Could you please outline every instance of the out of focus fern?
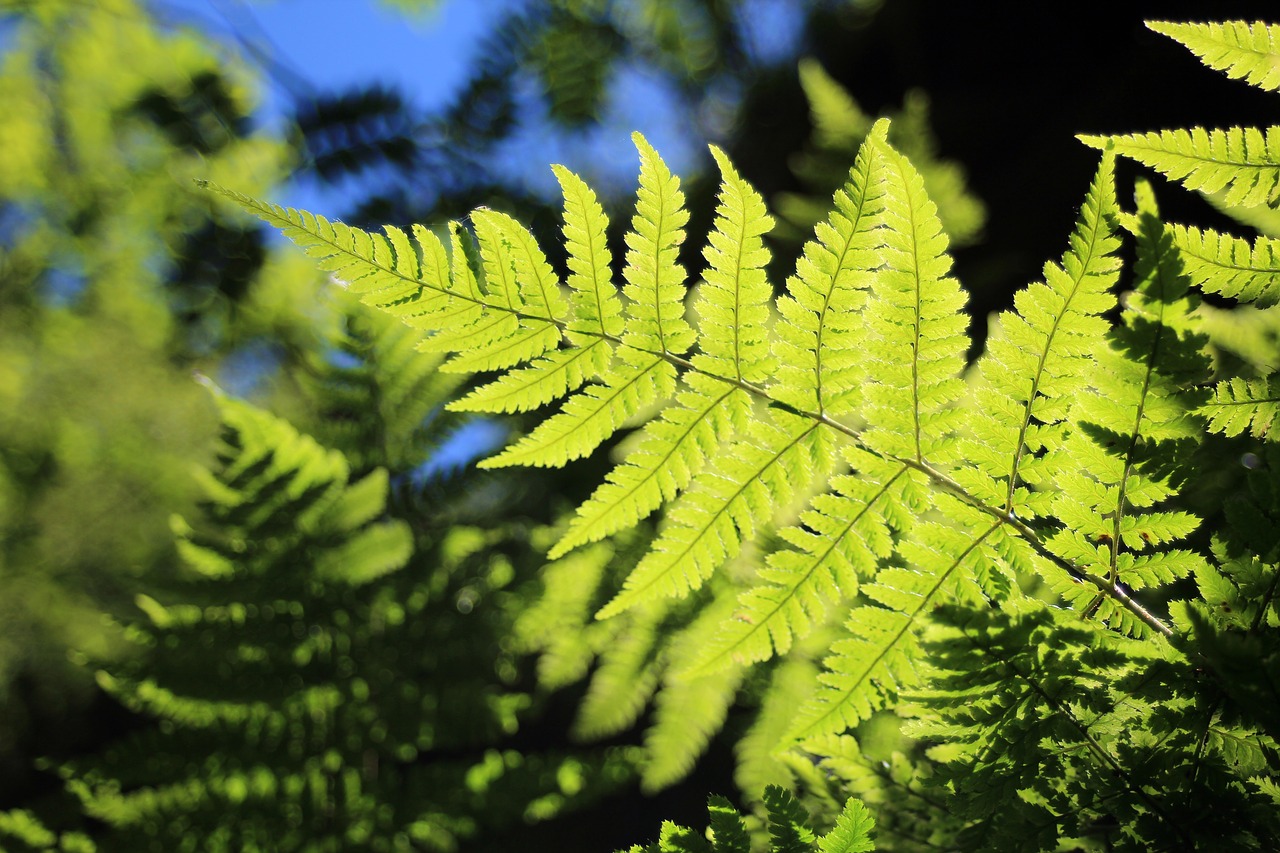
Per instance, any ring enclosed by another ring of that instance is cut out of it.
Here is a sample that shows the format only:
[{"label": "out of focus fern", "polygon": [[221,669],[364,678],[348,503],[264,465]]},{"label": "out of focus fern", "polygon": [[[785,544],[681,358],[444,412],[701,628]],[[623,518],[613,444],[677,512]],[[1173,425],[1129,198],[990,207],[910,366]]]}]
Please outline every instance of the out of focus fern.
[{"label": "out of focus fern", "polygon": [[[218,394],[224,429],[216,466],[204,474],[205,520],[173,522],[188,579],[138,598],[142,618],[125,627],[142,652],[129,664],[109,666],[98,675],[101,686],[142,718],[141,728],[98,755],[60,767],[86,814],[109,827],[95,838],[99,849],[351,850],[452,849],[463,839],[553,817],[565,809],[605,794],[633,776],[635,749],[517,750],[508,744],[530,712],[532,697],[520,687],[515,659],[493,651],[523,603],[531,555],[520,527],[412,524],[388,507],[389,464],[408,469],[435,450],[425,417],[455,385],[434,371],[438,358],[403,348],[394,327],[354,309],[342,349],[316,387],[328,404],[330,439],[353,450],[355,462],[260,409]],[[423,506],[409,501],[399,511],[417,513]]]},{"label": "out of focus fern", "polygon": [[[873,126],[874,118],[864,112],[850,94],[813,59],[807,57],[799,65],[800,82],[809,102],[813,131],[807,152],[797,157],[792,168],[807,187],[806,194],[784,194],[775,201],[782,221],[776,236],[801,242],[826,215],[831,194],[844,183],[849,163]],[[963,168],[955,162],[939,158],[930,123],[928,99],[924,92],[914,91],[908,93],[901,110],[889,114],[892,121],[889,138],[920,171],[929,197],[937,205],[939,217],[953,245],[962,246],[979,240],[986,216],[984,205],[968,188]]]}]

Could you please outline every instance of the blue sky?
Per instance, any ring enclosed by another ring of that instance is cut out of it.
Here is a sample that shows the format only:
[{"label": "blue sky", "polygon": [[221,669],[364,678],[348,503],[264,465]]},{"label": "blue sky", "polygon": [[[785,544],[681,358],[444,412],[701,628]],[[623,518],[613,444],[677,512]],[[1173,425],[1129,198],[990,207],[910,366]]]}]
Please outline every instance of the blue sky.
[{"label": "blue sky", "polygon": [[[255,46],[246,56],[269,57],[274,67],[264,86],[264,119],[280,121],[290,102],[285,86],[309,87],[320,93],[339,91],[354,83],[386,82],[395,86],[414,104],[427,110],[445,104],[468,80],[469,70],[487,32],[506,12],[530,0],[442,0],[435,8],[411,15],[377,0],[154,0],[155,7],[172,20],[185,19],[225,41],[234,36]],[[679,175],[709,164],[704,144],[719,141],[714,123],[692,128],[672,106],[675,96],[664,79],[643,66],[622,63],[614,70],[612,103],[596,129],[568,136],[539,119],[531,90],[521,134],[497,153],[496,166],[514,182],[550,198],[558,191],[548,164],[561,162],[604,190],[629,190],[634,181],[636,154],[630,142],[631,130],[641,130]],[[747,40],[761,63],[794,61],[802,16],[796,13],[803,0],[745,0],[741,18]],[[280,202],[330,212],[342,207],[343,189],[303,185],[281,188]],[[721,99],[731,111],[738,93],[726,90]]]}]

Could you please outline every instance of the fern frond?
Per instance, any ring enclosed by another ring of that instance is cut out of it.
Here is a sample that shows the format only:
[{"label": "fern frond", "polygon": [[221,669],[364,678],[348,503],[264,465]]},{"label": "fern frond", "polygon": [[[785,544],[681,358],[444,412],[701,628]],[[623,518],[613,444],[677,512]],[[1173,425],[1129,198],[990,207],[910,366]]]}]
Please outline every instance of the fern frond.
[{"label": "fern frond", "polygon": [[443,270],[448,268],[444,247],[436,236],[424,228],[414,228],[414,246],[401,230],[388,228],[390,237],[364,231],[302,211],[283,208],[210,183],[201,183],[204,187],[231,200],[280,230],[345,285],[379,305],[390,306],[415,295],[425,288],[444,300],[461,299],[474,304],[478,301],[474,294],[454,293]]},{"label": "fern frond", "polygon": [[[502,278],[508,278],[507,264],[514,271],[518,300],[509,289],[505,294],[506,303],[530,316],[560,322],[564,321],[565,305],[560,292],[560,283],[532,234],[522,225],[508,215],[497,211],[480,208],[472,211],[471,220],[480,244],[482,257],[486,259],[486,271],[502,266]],[[489,259],[489,252],[494,257],[491,265]],[[499,244],[505,251],[499,250]]]},{"label": "fern frond", "polygon": [[605,378],[604,384],[592,384],[566,401],[560,411],[542,423],[533,431],[497,455],[477,463],[484,469],[516,465],[547,467],[561,467],[571,460],[588,455],[617,431],[630,416],[652,402],[671,396],[675,389],[675,368],[667,361],[654,356],[638,363],[617,365]]},{"label": "fern frond", "polygon": [[[1076,835],[1101,811],[1131,822],[1144,813],[1163,822],[1161,836],[1188,839],[1182,817],[1145,792],[1155,766],[1146,762],[1155,739],[1146,737],[1147,700],[1134,694],[1119,702],[1111,687],[1120,680],[1142,678],[1141,665],[1154,666],[1158,650],[1045,609],[1017,619],[990,609],[948,608],[937,611],[941,625],[929,634],[929,651],[938,670],[932,687],[920,695],[927,709],[908,733],[943,742],[929,752],[957,793],[953,806],[969,824],[962,835],[966,847],[1007,846],[1053,849],[1060,837]],[[1129,759],[1125,747],[1131,740],[1137,748]]]},{"label": "fern frond", "polygon": [[546,565],[541,574],[544,591],[536,603],[524,609],[516,621],[515,632],[523,652],[540,651],[538,662],[538,684],[545,689],[555,690],[569,685],[585,676],[594,657],[608,642],[617,626],[592,621],[592,604],[602,583],[606,566],[615,556],[615,550],[605,543],[599,543]]},{"label": "fern frond", "polygon": [[654,725],[645,732],[645,745],[649,758],[642,769],[642,789],[648,793],[654,793],[680,781],[691,771],[712,738],[722,727],[743,676],[742,671],[726,669],[701,678],[667,681],[657,695]]},{"label": "fern frond", "polygon": [[[448,282],[452,290],[464,297],[448,304],[390,309],[393,315],[399,314],[409,326],[415,326],[422,321],[412,319],[425,310],[436,315],[431,327],[435,332],[419,342],[419,347],[425,351],[440,353],[459,352],[512,333],[519,321],[502,310],[486,313],[484,297],[477,276],[484,266],[471,232],[464,232],[456,221],[448,225],[451,255],[445,255],[442,244],[431,266],[433,281]],[[421,242],[435,236],[431,232],[416,224],[413,229]]]},{"label": "fern frond", "polygon": [[768,674],[768,687],[763,692],[763,703],[750,728],[738,741],[735,747],[736,767],[733,780],[745,796],[758,801],[768,784],[794,788],[795,776],[776,749],[782,743],[796,713],[810,698],[817,685],[818,665],[803,656],[793,655],[781,661]]},{"label": "fern frond", "polygon": [[770,786],[765,789],[763,800],[769,819],[769,829],[772,853],[811,853],[813,844],[816,840],[814,832],[808,826],[809,818],[804,809],[789,791],[775,786]]},{"label": "fern frond", "polygon": [[1270,127],[1264,132],[1258,129],[1237,127],[1211,130],[1197,127],[1105,137],[1083,135],[1079,137],[1085,144],[1101,149],[1111,143],[1117,153],[1131,158],[1190,188],[1207,194],[1222,193],[1226,205],[1249,207],[1280,202],[1280,127]]},{"label": "fern frond", "polygon": [[612,279],[609,251],[606,238],[609,222],[593,191],[576,175],[562,166],[552,166],[561,187],[564,200],[564,234],[570,272],[567,283],[570,289],[574,315],[568,326],[571,339],[576,332],[596,338],[617,338],[623,331],[622,306]]},{"label": "fern frond", "polygon": [[697,336],[685,319],[685,274],[677,259],[688,217],[678,180],[641,134],[635,133],[632,138],[640,154],[641,164],[636,210],[627,240],[624,292],[628,298],[623,342],[629,347],[646,352],[680,355],[687,351]]},{"label": "fern frond", "polygon": [[[413,553],[413,536],[408,524],[401,520],[374,525],[353,535],[345,542],[332,548],[316,561],[315,574],[318,580],[357,586],[367,584],[403,567]],[[385,478],[382,483],[385,494]]]},{"label": "fern frond", "polygon": [[1280,92],[1280,26],[1256,22],[1235,21],[1196,23],[1148,22],[1146,27],[1171,38],[1185,46],[1207,66],[1223,72],[1233,79],[1242,79],[1254,86]]},{"label": "fern frond", "polygon": [[850,794],[866,805],[877,817],[876,832],[893,850],[924,851],[953,848],[955,844],[948,844],[963,823],[949,809],[949,799],[931,777],[931,763],[922,757],[914,761],[898,750],[884,757],[866,755],[855,735],[839,735],[819,739],[808,744],[806,749],[814,756],[822,756],[816,770],[838,788],[839,795]]},{"label": "fern frond", "polygon": [[573,724],[574,736],[585,739],[596,739],[615,734],[630,727],[642,712],[657,686],[662,668],[659,659],[659,625],[666,612],[663,607],[651,605],[633,611],[617,629],[614,642],[605,648]]},{"label": "fern frond", "polygon": [[850,798],[838,818],[835,827],[818,841],[818,850],[822,853],[867,853],[876,847],[870,838],[875,826],[875,820],[867,808],[858,800]]},{"label": "fern frond", "polygon": [[995,559],[992,547],[1004,521],[990,522],[989,518],[960,505],[946,507],[948,516],[966,521],[966,530],[931,522],[919,522],[899,549],[909,568],[883,568],[873,584],[863,585],[862,594],[876,603],[853,608],[845,624],[845,638],[832,645],[832,653],[824,662],[823,685],[814,701],[798,715],[788,738],[798,743],[842,732],[868,718],[900,691],[919,684],[922,658],[918,636],[926,616],[936,605],[958,597],[963,601],[974,597],[967,589],[972,577],[988,574],[985,564]]},{"label": "fern frond", "polygon": [[606,340],[597,339],[580,347],[555,351],[537,359],[527,367],[511,370],[499,378],[474,390],[465,396],[448,404],[446,408],[452,411],[487,412],[495,413],[528,411],[545,405],[579,388],[587,381],[604,373],[612,355]]},{"label": "fern frond", "polygon": [[1179,225],[1168,225],[1173,242],[1179,248],[1186,272],[1200,289],[1262,306],[1268,306],[1280,301],[1280,240],[1259,236],[1251,246],[1247,240],[1209,230],[1202,230]]},{"label": "fern frond", "polygon": [[872,271],[878,268],[885,189],[883,140],[888,128],[886,121],[877,124],[858,153],[845,186],[835,192],[834,207],[827,221],[816,226],[815,239],[806,244],[793,276],[787,280],[788,295],[778,300],[778,309],[784,322],[777,324],[775,348],[778,375],[769,392],[779,400],[801,410],[844,416],[855,408],[855,398],[866,375],[863,310],[867,303],[867,291],[874,278]]},{"label": "fern frond", "polygon": [[661,597],[682,597],[697,589],[755,533],[758,526],[774,516],[775,506],[792,498],[799,483],[809,482],[816,470],[829,466],[816,464],[823,455],[819,422],[773,409],[770,418],[754,421],[748,434],[718,456],[716,467],[692,486],[669,511],[669,521],[649,552],[626,579],[622,591],[599,612],[598,618],[607,618],[638,604]]},{"label": "fern frond", "polygon": [[1030,285],[1015,296],[1015,310],[1002,312],[977,367],[973,402],[968,412],[973,421],[963,448],[971,463],[954,476],[980,498],[1026,519],[1045,514],[1044,493],[1028,489],[1049,486],[1043,464],[1044,450],[1064,420],[1071,402],[1083,391],[1094,370],[1089,344],[1105,333],[1108,325],[1101,315],[1116,304],[1111,290],[1119,279],[1117,215],[1113,173],[1115,159],[1108,153],[1102,160],[1087,193],[1070,244],[1060,264],[1045,264],[1044,281]]},{"label": "fern frond", "polygon": [[[1074,404],[1070,419],[1080,425],[1052,458],[1059,490],[1051,507],[1064,526],[1048,543],[1053,552],[1113,587],[1139,588],[1165,584],[1195,571],[1204,558],[1187,550],[1159,550],[1191,533],[1200,522],[1191,513],[1151,510],[1177,493],[1176,479],[1160,461],[1176,442],[1196,442],[1200,431],[1190,414],[1193,404],[1184,389],[1202,381],[1208,370],[1201,339],[1192,333],[1187,315],[1195,307],[1176,247],[1167,228],[1157,219],[1154,196],[1146,183],[1138,185],[1138,216],[1131,226],[1138,235],[1138,285],[1126,304],[1122,325],[1113,331],[1110,344],[1097,353],[1095,385],[1108,392],[1081,396]],[[1146,630],[1112,600],[1098,594],[1086,608],[1097,608],[1104,619],[1118,616],[1127,630]],[[1081,604],[1090,594],[1078,584],[1064,584],[1059,589],[1073,603]]]},{"label": "fern frond", "polygon": [[798,67],[799,80],[809,105],[811,122],[814,128],[815,140],[821,148],[853,148],[869,133],[873,122],[862,110],[846,89],[833,79],[818,61],[808,56],[800,60]]},{"label": "fern frond", "polygon": [[[696,374],[686,374],[685,381],[693,393],[683,393],[647,426],[636,450],[610,472],[606,481],[578,510],[564,538],[552,550],[553,558],[580,544],[598,539],[635,523],[684,489],[734,425],[744,423],[748,396],[734,386],[711,382]],[[723,174],[717,222],[705,254],[710,264],[699,301],[699,311],[708,328],[702,339],[702,351],[693,358],[695,369],[741,382],[757,382],[769,376],[770,363],[767,342],[768,305],[772,292],[762,272],[769,256],[760,238],[772,225],[759,194],[739,176],[722,152],[711,149]]]},{"label": "fern frond", "polygon": [[883,267],[876,274],[875,302],[867,309],[868,355],[873,360],[866,392],[866,416],[871,425],[864,437],[866,445],[881,453],[910,461],[948,461],[954,449],[955,402],[965,391],[959,376],[967,346],[965,304],[966,298],[957,281],[947,275],[951,267],[946,238],[932,202],[927,197],[921,177],[911,164],[885,142],[869,141],[884,150],[885,172]]},{"label": "fern frond", "polygon": [[760,238],[772,228],[773,223],[758,192],[740,177],[722,151],[712,145],[711,152],[722,174],[715,226],[709,235],[704,255],[708,263],[698,300],[697,313],[701,321],[700,352],[691,360],[697,369],[713,375],[757,384],[771,375],[768,330],[769,306],[773,293],[763,271],[771,256]]},{"label": "fern frond", "polygon": [[1218,383],[1214,388],[1212,398],[1197,409],[1197,413],[1208,419],[1208,429],[1232,437],[1248,431],[1255,437],[1273,440],[1271,428],[1280,410],[1280,377],[1270,376],[1252,380],[1237,377]]},{"label": "fern frond", "polygon": [[671,644],[674,659],[655,703],[654,721],[644,735],[648,759],[642,770],[641,785],[649,794],[662,789],[685,777],[706,748],[711,738],[723,725],[745,673],[742,668],[726,669],[701,678],[673,678],[670,672],[680,668],[679,656],[687,657],[694,648],[693,644],[723,619],[727,608],[720,602],[703,610],[689,626],[678,633]]}]

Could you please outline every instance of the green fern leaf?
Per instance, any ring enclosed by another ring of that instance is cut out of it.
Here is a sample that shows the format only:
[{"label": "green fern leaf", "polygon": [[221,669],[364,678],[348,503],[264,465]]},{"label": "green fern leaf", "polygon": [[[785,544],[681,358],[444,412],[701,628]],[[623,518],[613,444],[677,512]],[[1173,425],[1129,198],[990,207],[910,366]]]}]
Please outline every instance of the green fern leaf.
[{"label": "green fern leaf", "polygon": [[822,148],[845,148],[852,150],[871,130],[872,122],[850,95],[848,91],[830,76],[818,61],[808,57],[800,60],[798,67],[799,79],[810,108],[810,116],[814,129],[815,140]]},{"label": "green fern leaf", "polygon": [[1250,380],[1238,377],[1218,383],[1214,389],[1212,399],[1201,406],[1196,412],[1208,419],[1210,430],[1229,436],[1236,436],[1248,431],[1255,437],[1272,439],[1271,427],[1280,411],[1280,378],[1272,376]]},{"label": "green fern leaf", "polygon": [[474,390],[464,397],[448,404],[446,408],[452,411],[493,412],[519,412],[539,408],[581,387],[586,381],[604,374],[611,359],[611,352],[606,340],[598,339],[578,347],[554,351],[534,361],[527,367],[509,371],[499,378]]},{"label": "green fern leaf", "polygon": [[[472,220],[485,274],[486,298],[500,306],[492,318],[481,316],[472,328],[480,337],[459,338],[471,329],[449,335],[448,347],[458,352],[441,367],[444,371],[466,373],[504,369],[540,356],[556,348],[562,336],[556,322],[563,310],[555,277],[530,234],[506,215],[478,208],[473,214]],[[454,264],[467,260],[455,251]],[[535,319],[521,323],[521,314]],[[467,342],[465,349],[458,345],[461,339]]]},{"label": "green fern leaf", "polygon": [[661,670],[659,655],[659,624],[666,612],[663,608],[652,605],[629,614],[629,621],[619,625],[614,641],[603,650],[599,665],[592,678],[573,725],[574,736],[586,739],[596,739],[609,736],[625,730],[639,717],[657,686]]},{"label": "green fern leaf", "polygon": [[765,789],[763,800],[769,819],[769,828],[772,853],[812,853],[813,845],[816,840],[815,835],[808,825],[809,817],[805,810],[789,791],[776,786],[770,786]]},{"label": "green fern leaf", "polygon": [[927,198],[921,176],[904,157],[882,141],[871,139],[870,143],[882,148],[886,165],[882,267],[876,274],[875,303],[867,309],[868,354],[874,360],[866,393],[866,417],[872,425],[865,434],[865,443],[878,452],[901,459],[948,461],[954,447],[955,402],[965,391],[959,376],[967,346],[965,296],[955,279],[947,276],[951,263],[944,234],[933,203]]},{"label": "green fern leaf", "polygon": [[1274,91],[1280,91],[1280,26],[1240,21],[1197,23],[1176,23],[1148,21],[1146,25],[1154,31],[1167,36],[1184,45],[1209,67],[1222,71],[1233,79],[1242,79],[1253,85]]},{"label": "green fern leaf", "polygon": [[737,554],[743,540],[752,537],[759,525],[773,516],[777,504],[789,500],[798,485],[811,479],[822,454],[819,423],[774,409],[770,420],[760,419],[752,424],[748,437],[739,440],[718,457],[716,469],[696,482],[669,511],[669,522],[649,552],[626,579],[622,591],[597,614],[605,619],[643,602],[662,597],[682,597],[701,587],[716,569]]},{"label": "green fern leaf", "polygon": [[[428,290],[435,307],[456,307],[455,302],[460,300],[472,306],[484,307],[478,294],[454,291],[452,282],[443,272],[448,268],[444,247],[433,233],[420,227],[414,229],[417,252],[401,231],[393,239],[329,221],[323,217],[259,201],[243,194],[209,183],[201,183],[204,187],[231,200],[280,230],[340,281],[367,301],[398,313],[392,308]],[[417,327],[432,330],[439,328],[427,320],[429,313],[415,315],[425,319]]]},{"label": "green fern leaf", "polygon": [[575,332],[599,338],[617,338],[623,331],[622,306],[612,280],[609,251],[606,238],[609,222],[593,191],[576,175],[561,165],[552,167],[561,186],[564,199],[564,234],[570,272],[567,283],[572,292],[574,315],[568,326],[571,338]]},{"label": "green fern leaf", "polygon": [[859,800],[849,798],[839,816],[835,827],[818,841],[819,853],[866,853],[875,849],[871,837],[875,824],[874,817]]},{"label": "green fern leaf", "polygon": [[[683,394],[647,426],[635,451],[609,474],[606,481],[579,509],[564,538],[551,550],[552,559],[583,543],[596,540],[631,525],[655,510],[663,501],[673,499],[702,468],[707,457],[736,425],[744,423],[749,398],[740,390],[689,373],[684,379],[693,392]],[[766,335],[769,302],[772,293],[762,271],[769,257],[760,238],[773,224],[757,192],[739,176],[722,152],[711,149],[723,175],[717,221],[706,252],[709,265],[698,308],[712,334],[703,335],[702,350],[692,361],[697,369],[741,382],[757,382],[767,377],[771,366]],[[634,283],[629,294],[635,299]]]},{"label": "green fern leaf", "polygon": [[810,698],[817,685],[818,668],[815,663],[800,655],[792,655],[780,661],[768,674],[768,687],[763,692],[763,704],[750,728],[735,746],[737,765],[733,779],[745,796],[758,801],[767,785],[794,786],[795,776],[785,761],[787,754],[778,752],[778,744],[782,743],[796,713]]},{"label": "green fern leaf", "polygon": [[1109,137],[1080,136],[1081,141],[1100,149],[1112,144],[1116,152],[1142,163],[1183,184],[1188,188],[1208,194],[1223,193],[1223,203],[1232,206],[1250,207],[1280,202],[1280,127],[1270,127],[1264,132],[1254,128],[1205,129],[1197,127]]},{"label": "green fern leaf", "polygon": [[642,769],[642,789],[647,793],[653,793],[679,781],[687,775],[706,748],[711,738],[723,725],[744,673],[740,670],[723,670],[702,678],[669,680],[657,695],[654,724],[644,733],[648,760]]},{"label": "green fern leaf", "polygon": [[1280,302],[1280,240],[1258,236],[1252,246],[1246,240],[1208,230],[1203,230],[1177,225],[1169,225],[1173,242],[1180,250],[1186,272],[1200,289],[1264,306]]},{"label": "green fern leaf", "polygon": [[891,528],[903,529],[906,520],[896,508],[916,502],[907,495],[912,486],[905,467],[848,447],[846,455],[857,474],[833,478],[834,492],[816,497],[800,519],[801,524],[784,529],[779,535],[794,548],[772,552],[758,575],[761,582],[742,593],[738,611],[698,657],[689,674],[711,672],[731,662],[756,662],[787,653],[796,639],[806,636],[815,624],[822,624],[829,605],[850,597],[858,591],[859,578],[873,577],[880,561],[893,551]]},{"label": "green fern leaf", "polygon": [[[514,300],[514,294],[507,293],[507,302],[510,307],[517,307],[530,316],[559,322],[564,320],[565,307],[558,280],[532,234],[523,226],[508,215],[480,207],[472,212],[471,220],[481,247],[482,258],[490,244],[501,243],[507,251],[499,252],[493,249],[495,265],[511,263],[520,299]],[[486,262],[486,270],[491,268]]]},{"label": "green fern leaf", "polygon": [[[1186,537],[1198,524],[1196,517],[1184,512],[1150,512],[1150,507],[1177,494],[1174,476],[1162,462],[1174,442],[1196,441],[1200,430],[1189,413],[1194,403],[1183,389],[1201,382],[1209,370],[1202,339],[1192,333],[1187,315],[1195,307],[1170,232],[1158,219],[1150,186],[1142,182],[1137,195],[1139,214],[1131,226],[1138,234],[1138,287],[1127,301],[1123,325],[1112,332],[1111,343],[1096,354],[1096,384],[1109,393],[1081,395],[1074,403],[1070,417],[1080,425],[1052,458],[1059,490],[1051,506],[1065,527],[1047,541],[1052,551],[1115,588],[1120,584],[1133,588],[1163,584],[1196,571],[1204,558],[1189,551],[1175,550],[1152,555],[1139,553]],[[1067,599],[1105,618],[1120,617],[1127,629],[1146,630],[1111,598],[1065,580],[1057,586]]]},{"label": "green fern leaf", "polygon": [[772,364],[767,333],[769,307],[773,294],[763,271],[771,256],[760,238],[774,226],[761,197],[735,170],[722,151],[712,145],[711,152],[721,171],[722,179],[716,223],[704,252],[708,265],[699,294],[697,312],[701,322],[701,351],[692,358],[696,368],[709,374],[758,384],[770,376]]},{"label": "green fern leaf", "polygon": [[1043,282],[1030,285],[1015,296],[1015,309],[1001,314],[977,367],[973,404],[968,408],[972,423],[963,451],[972,464],[954,475],[973,495],[1026,519],[1046,512],[1042,488],[1053,485],[1042,464],[1045,449],[1066,417],[1068,406],[1085,388],[1094,370],[1089,344],[1104,334],[1109,324],[1100,316],[1116,304],[1111,290],[1119,279],[1120,263],[1115,253],[1121,245],[1115,233],[1118,212],[1113,181],[1114,157],[1105,155],[1090,187],[1061,265],[1046,263]]},{"label": "green fern leaf", "polygon": [[788,296],[778,299],[778,309],[784,322],[777,324],[775,348],[778,377],[769,390],[779,401],[803,411],[814,411],[840,417],[852,411],[867,371],[861,312],[867,304],[867,291],[874,278],[872,271],[879,267],[882,238],[879,232],[884,210],[884,152],[881,144],[887,131],[887,122],[878,122],[859,151],[846,185],[834,195],[834,208],[828,220],[816,226],[815,239],[806,244],[793,276],[787,280]]},{"label": "green fern leaf", "polygon": [[[482,468],[516,465],[556,467],[586,455],[610,437],[633,414],[652,402],[669,398],[675,391],[675,369],[665,356],[683,354],[695,341],[695,333],[684,318],[684,272],[676,261],[688,216],[678,182],[652,148],[638,132],[632,137],[641,155],[640,185],[628,245],[625,293],[630,301],[624,306],[623,363],[604,375],[604,384],[590,386],[567,401],[559,412],[507,450],[481,463]],[[612,316],[601,295],[605,290],[596,250],[583,248],[578,264],[590,266],[592,283],[579,282],[576,292],[601,301],[599,323]],[[531,357],[530,349],[547,339],[537,325],[527,325],[515,338],[522,360]],[[491,275],[507,275],[496,240],[484,240],[485,217],[475,222],[482,249],[489,244],[494,260]],[[571,211],[576,227],[599,228],[587,199],[575,193],[570,180],[571,191],[583,206],[582,217]],[[537,267],[536,247],[528,237],[530,262],[525,262],[527,280]],[[474,355],[468,363],[473,370],[501,367],[490,359],[478,364]],[[518,308],[508,288],[503,288],[514,311]],[[524,239],[509,228],[509,240]],[[518,272],[522,265],[517,257],[513,268]],[[595,310],[580,305],[581,311]]]},{"label": "green fern leaf", "polygon": [[609,373],[604,384],[590,385],[566,401],[560,412],[543,422],[531,433],[497,455],[477,463],[484,469],[516,465],[550,467],[561,467],[571,460],[586,456],[607,439],[635,412],[658,399],[669,397],[675,390],[675,368],[668,362],[656,356],[636,364],[621,364]]},{"label": "green fern leaf", "polygon": [[[540,322],[521,327],[518,322],[514,323],[507,322],[510,318],[502,318],[502,325],[498,327],[483,325],[486,335],[496,330],[501,337],[494,337],[483,343],[472,340],[472,347],[469,351],[453,356],[440,367],[443,372],[470,373],[505,369],[541,356],[554,350],[560,339],[561,332],[553,323]],[[503,327],[512,329],[511,334],[502,334]]]},{"label": "green fern leaf", "polygon": [[549,558],[556,559],[581,544],[598,540],[634,525],[658,508],[664,502],[674,499],[702,469],[708,457],[730,433],[744,428],[750,414],[751,398],[743,389],[694,373],[686,373],[682,378],[686,388],[677,395],[676,403],[665,408],[659,416],[645,425],[640,439],[632,452],[609,472],[606,479],[576,512],[565,535],[550,551]]},{"label": "green fern leaf", "polygon": [[714,795],[708,798],[708,809],[710,820],[710,831],[713,853],[750,853],[751,848],[750,838],[741,816],[728,800],[722,797]]},{"label": "green fern leaf", "polygon": [[[457,352],[512,333],[519,321],[504,311],[486,312],[484,296],[477,280],[477,271],[483,268],[473,238],[455,222],[448,225],[452,263],[440,245],[431,268],[434,281],[448,282],[451,291],[465,297],[449,303],[446,298],[437,299],[425,306],[405,310],[402,319],[411,326],[420,325],[419,314],[434,307],[433,334],[420,341],[418,345],[423,351],[441,353]],[[414,233],[422,235],[419,240],[434,238],[434,234],[421,226],[414,225]],[[396,313],[398,306],[388,310]]]},{"label": "green fern leaf", "polygon": [[653,353],[684,354],[694,342],[696,335],[685,319],[685,273],[676,260],[688,218],[678,178],[673,176],[659,155],[640,134],[631,137],[640,153],[641,165],[636,211],[626,241],[627,247],[624,292],[630,301],[626,307],[626,320],[623,342],[633,349]]},{"label": "green fern leaf", "polygon": [[328,550],[315,564],[316,577],[322,580],[360,586],[371,582],[403,567],[408,561],[413,552],[412,532],[407,523],[398,520],[367,528],[340,545]]},{"label": "green fern leaf", "polygon": [[828,671],[820,677],[823,685],[814,701],[798,715],[789,735],[791,741],[806,741],[841,732],[867,719],[899,691],[920,683],[921,655],[918,636],[925,616],[938,604],[956,597],[971,599],[977,597],[966,589],[972,577],[988,573],[984,564],[993,560],[992,547],[1004,522],[990,523],[990,519],[963,505],[946,506],[946,515],[966,523],[967,530],[929,522],[918,523],[899,550],[910,569],[888,568],[878,574],[875,583],[862,586],[862,593],[877,603],[854,608],[845,625],[846,638],[835,643],[825,665]]}]

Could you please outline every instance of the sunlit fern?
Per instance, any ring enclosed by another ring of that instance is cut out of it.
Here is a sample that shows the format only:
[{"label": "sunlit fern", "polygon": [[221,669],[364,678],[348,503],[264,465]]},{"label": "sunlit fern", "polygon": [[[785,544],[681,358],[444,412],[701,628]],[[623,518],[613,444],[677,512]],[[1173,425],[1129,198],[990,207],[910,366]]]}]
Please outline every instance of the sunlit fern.
[{"label": "sunlit fern", "polygon": [[[1247,404],[1246,419],[1210,420],[1211,430],[1267,432],[1270,385],[1224,386],[1210,397],[1206,339],[1197,330],[1195,289],[1245,300],[1271,298],[1270,243],[1249,247],[1161,222],[1151,191],[1141,187],[1136,213],[1123,212],[1114,185],[1114,155],[1128,155],[1231,205],[1273,201],[1280,181],[1279,130],[1178,131],[1084,140],[1104,150],[1065,253],[998,318],[986,352],[967,368],[965,294],[951,273],[947,238],[918,171],[888,140],[888,121],[872,126],[833,205],[782,288],[767,282],[769,215],[758,193],[714,147],[721,183],[715,222],[703,254],[709,264],[693,300],[677,257],[688,221],[678,180],[639,134],[640,179],[619,285],[613,281],[604,210],[586,185],[560,166],[569,277],[562,283],[527,230],[502,213],[478,209],[470,225],[367,232],[214,188],[283,231],[353,291],[417,329],[422,347],[451,354],[443,369],[482,373],[487,379],[455,407],[500,413],[562,404],[484,466],[558,467],[592,454],[625,426],[639,425],[629,451],[567,523],[550,559],[627,531],[661,509],[657,532],[619,586],[605,589],[597,617],[629,620],[615,649],[605,649],[579,728],[583,734],[605,734],[630,724],[655,689],[659,708],[688,707],[684,737],[654,729],[651,787],[673,780],[722,718],[740,669],[780,656],[826,659],[811,700],[754,742],[756,751],[803,750],[821,761],[834,740],[931,678],[920,638],[934,611],[947,605],[1034,613],[1061,604],[1121,635],[1158,646],[1186,629],[1161,616],[1162,602],[1208,565],[1202,542],[1191,538],[1202,520],[1181,502],[1215,405]],[[1134,291],[1121,304],[1119,248],[1126,233],[1140,246]]]}]

